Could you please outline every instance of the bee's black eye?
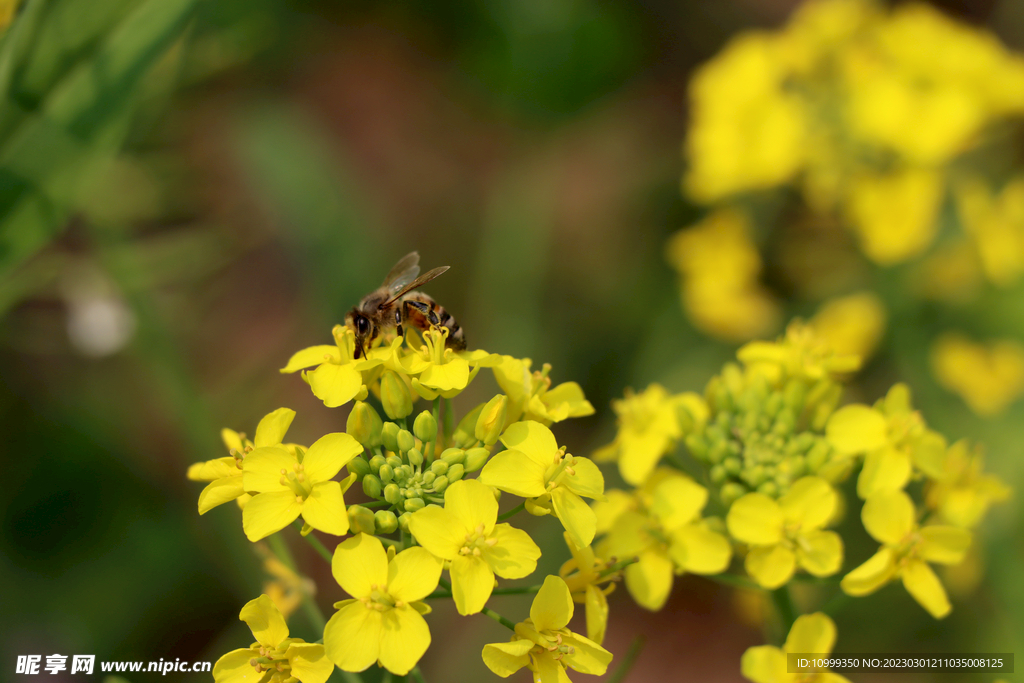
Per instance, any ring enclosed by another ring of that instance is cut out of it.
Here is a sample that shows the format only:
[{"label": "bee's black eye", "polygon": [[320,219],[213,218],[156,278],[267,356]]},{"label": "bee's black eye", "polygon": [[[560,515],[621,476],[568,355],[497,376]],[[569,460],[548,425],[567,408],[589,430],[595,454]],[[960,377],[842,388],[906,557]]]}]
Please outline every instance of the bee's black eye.
[{"label": "bee's black eye", "polygon": [[361,336],[365,336],[369,331],[369,322],[367,318],[363,317],[356,318],[356,323],[357,333]]}]

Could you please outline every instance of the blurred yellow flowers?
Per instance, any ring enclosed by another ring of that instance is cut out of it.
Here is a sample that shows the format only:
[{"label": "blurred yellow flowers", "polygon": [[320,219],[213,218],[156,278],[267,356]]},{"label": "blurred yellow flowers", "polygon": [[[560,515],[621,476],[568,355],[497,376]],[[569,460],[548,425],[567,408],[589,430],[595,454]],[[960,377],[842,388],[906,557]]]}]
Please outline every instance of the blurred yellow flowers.
[{"label": "blurred yellow flowers", "polygon": [[541,552],[526,532],[505,524],[496,524],[498,504],[490,488],[476,480],[462,480],[451,484],[444,493],[445,508],[430,506],[413,513],[409,521],[409,528],[419,543],[437,557],[450,562],[453,595],[459,614],[466,615],[480,613],[490,596],[495,584],[495,575],[509,579],[523,578],[533,572]]},{"label": "blurred yellow flowers", "polygon": [[961,563],[971,542],[971,533],[959,527],[935,525],[918,527],[913,503],[904,491],[888,491],[875,494],[865,502],[861,516],[865,528],[873,538],[883,544],[881,549],[868,560],[845,576],[840,584],[844,592],[854,596],[868,595],[894,579],[900,578],[908,592],[935,618],[944,618],[951,609],[945,590],[928,562],[951,565]]},{"label": "blurred yellow flowers", "polygon": [[744,677],[757,683],[849,683],[848,679],[830,672],[814,673],[788,673],[787,654],[792,653],[816,654],[827,658],[833,649],[836,637],[836,628],[832,619],[822,612],[799,616],[795,621],[782,648],[768,645],[748,648],[743,655],[741,661],[741,672]]},{"label": "blurred yellow flowers", "polygon": [[991,416],[1001,413],[1024,393],[1024,345],[1012,340],[999,340],[984,344],[975,343],[961,334],[949,332],[936,339],[930,351],[930,359],[933,372],[942,386],[960,395],[973,412],[983,416]]},{"label": "blurred yellow flowers", "polygon": [[343,670],[357,672],[364,670],[376,662],[394,674],[404,676],[414,667],[430,645],[431,639],[427,624],[423,617],[430,609],[422,600],[437,587],[442,569],[441,561],[424,548],[411,548],[396,554],[393,548],[386,552],[378,538],[364,534],[359,534],[338,545],[333,556],[332,573],[343,590],[354,598],[336,603],[338,611],[328,622],[324,632],[324,647],[330,660]]},{"label": "blurred yellow flowers", "polygon": [[333,671],[333,666],[325,655],[324,645],[304,642],[300,639],[289,637],[289,631],[284,618],[266,594],[247,603],[242,609],[239,618],[247,624],[257,642],[248,648],[235,650],[224,655],[214,664],[213,675],[216,683],[247,683],[251,681],[264,681],[268,683],[284,683],[297,680],[303,683],[325,683]]},{"label": "blurred yellow flowers", "polygon": [[485,645],[482,652],[483,661],[491,671],[502,677],[507,677],[524,667],[529,668],[536,683],[567,683],[566,669],[593,675],[603,675],[612,659],[612,654],[596,643],[566,628],[574,613],[573,600],[566,582],[555,576],[548,576],[534,599],[530,611],[530,618],[515,625],[515,634],[510,642]]}]

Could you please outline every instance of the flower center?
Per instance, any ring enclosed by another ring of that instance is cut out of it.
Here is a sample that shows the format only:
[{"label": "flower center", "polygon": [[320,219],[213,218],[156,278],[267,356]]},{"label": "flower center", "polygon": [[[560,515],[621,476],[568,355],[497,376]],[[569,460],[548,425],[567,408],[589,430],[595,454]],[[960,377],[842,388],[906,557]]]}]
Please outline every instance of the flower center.
[{"label": "flower center", "polygon": [[280,484],[289,488],[296,494],[297,502],[302,502],[309,496],[312,486],[304,472],[304,467],[301,463],[297,463],[293,466],[292,471],[282,468],[280,472],[282,476],[279,480]]},{"label": "flower center", "polygon": [[484,548],[494,547],[497,543],[497,539],[487,538],[485,534],[485,525],[480,523],[472,532],[465,534],[465,544],[458,550],[461,555],[480,557]]},{"label": "flower center", "polygon": [[425,359],[437,365],[441,365],[451,361],[454,356],[454,351],[445,347],[448,334],[448,328],[426,330],[423,334],[424,346],[420,349]]},{"label": "flower center", "polygon": [[367,609],[384,612],[394,608],[401,608],[407,606],[404,601],[396,599],[388,593],[386,584],[372,584],[370,594],[359,599]]},{"label": "flower center", "polygon": [[552,491],[558,486],[564,483],[564,476],[574,476],[575,471],[572,467],[575,462],[575,458],[565,453],[565,447],[561,447],[556,453],[554,457],[553,464],[548,467],[544,476],[545,486],[548,491]]},{"label": "flower center", "polygon": [[250,659],[250,664],[260,677],[266,672],[273,672],[267,682],[281,683],[290,677],[290,664],[285,655],[287,647],[281,648],[271,648],[261,645],[257,651],[254,647],[252,652],[259,655]]}]

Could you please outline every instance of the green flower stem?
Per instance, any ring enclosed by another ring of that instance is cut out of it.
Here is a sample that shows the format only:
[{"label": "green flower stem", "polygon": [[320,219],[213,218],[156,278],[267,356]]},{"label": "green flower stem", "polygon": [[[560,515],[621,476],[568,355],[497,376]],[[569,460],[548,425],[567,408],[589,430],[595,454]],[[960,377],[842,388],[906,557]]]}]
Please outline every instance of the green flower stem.
[{"label": "green flower stem", "polygon": [[[437,430],[435,434],[434,440],[431,446],[436,449],[436,446],[439,440],[439,436],[443,436],[442,426],[440,420],[440,410],[441,398],[439,397],[433,401],[432,415],[437,426]],[[434,450],[430,450],[430,451],[433,456]]]},{"label": "green flower stem", "polygon": [[609,566],[600,572],[598,576],[602,578],[623,570],[630,565],[637,563],[639,561],[638,557],[629,558],[621,560]]},{"label": "green flower stem", "polygon": [[340,672],[343,680],[347,683],[363,683],[363,679],[361,677],[358,673],[348,672],[336,667],[336,671]]},{"label": "green flower stem", "polygon": [[541,589],[542,585],[538,584],[538,585],[504,588],[496,588],[492,591],[492,595],[507,595],[526,594],[537,593]]},{"label": "green flower stem", "polygon": [[500,522],[510,518],[525,509],[525,501],[498,517],[496,521]]},{"label": "green flower stem", "polygon": [[373,536],[386,546],[395,546],[401,549],[401,542],[397,540],[393,539],[386,538],[381,536]]},{"label": "green flower stem", "polygon": [[514,632],[515,630],[515,625],[511,621],[489,608],[483,606],[482,613],[505,626]]},{"label": "green flower stem", "polygon": [[418,666],[413,668],[410,672],[409,676],[417,683],[426,683],[425,679],[421,671]]},{"label": "green flower stem", "polygon": [[444,398],[444,404],[443,427],[443,433],[444,443],[446,446],[452,443],[452,437],[454,429],[454,416],[452,403],[450,399]]},{"label": "green flower stem", "polygon": [[721,574],[717,575],[707,575],[706,578],[721,584],[734,587],[738,587],[756,590],[763,590],[758,584],[744,577],[737,576],[730,574]]},{"label": "green flower stem", "polygon": [[608,678],[607,683],[621,683],[625,678],[635,663],[644,645],[645,641],[643,636],[637,636],[632,642],[626,654],[613,674]]},{"label": "green flower stem", "polygon": [[[330,564],[332,561],[332,553],[324,546],[322,542],[311,533],[301,537],[303,537],[318,553],[322,558]],[[296,524],[301,530],[302,525],[301,521],[297,519]]]},{"label": "green flower stem", "polygon": [[390,670],[385,669],[381,679],[381,683],[392,683],[392,674]]},{"label": "green flower stem", "polygon": [[387,507],[392,505],[391,503],[381,500],[383,501],[374,501],[362,503],[356,503],[356,504],[366,508],[383,507]]},{"label": "green flower stem", "polygon": [[[314,630],[322,634],[326,624],[326,620],[319,606],[308,592],[302,590],[302,602],[303,608]],[[275,556],[293,572],[297,572],[297,567],[285,540],[279,532],[268,537],[268,543]]]},{"label": "green flower stem", "polygon": [[851,596],[840,590],[837,594],[830,599],[821,607],[821,611],[832,617],[834,617],[846,607],[852,600]]},{"label": "green flower stem", "polygon": [[787,584],[777,589],[771,591],[772,600],[779,617],[782,627],[782,639],[785,640],[796,618],[796,610]]}]

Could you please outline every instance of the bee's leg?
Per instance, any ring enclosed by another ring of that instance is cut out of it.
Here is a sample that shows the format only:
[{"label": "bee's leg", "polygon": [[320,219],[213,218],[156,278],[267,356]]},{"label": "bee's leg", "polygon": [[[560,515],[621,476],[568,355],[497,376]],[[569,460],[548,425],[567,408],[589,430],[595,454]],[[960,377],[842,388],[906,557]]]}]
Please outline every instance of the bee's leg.
[{"label": "bee's leg", "polygon": [[403,324],[402,307],[395,307],[395,320],[397,331],[398,337],[404,337]]},{"label": "bee's leg", "polygon": [[439,325],[440,321],[434,311],[433,307],[426,303],[421,301],[407,300],[406,304],[414,307],[422,313],[432,325]]}]

